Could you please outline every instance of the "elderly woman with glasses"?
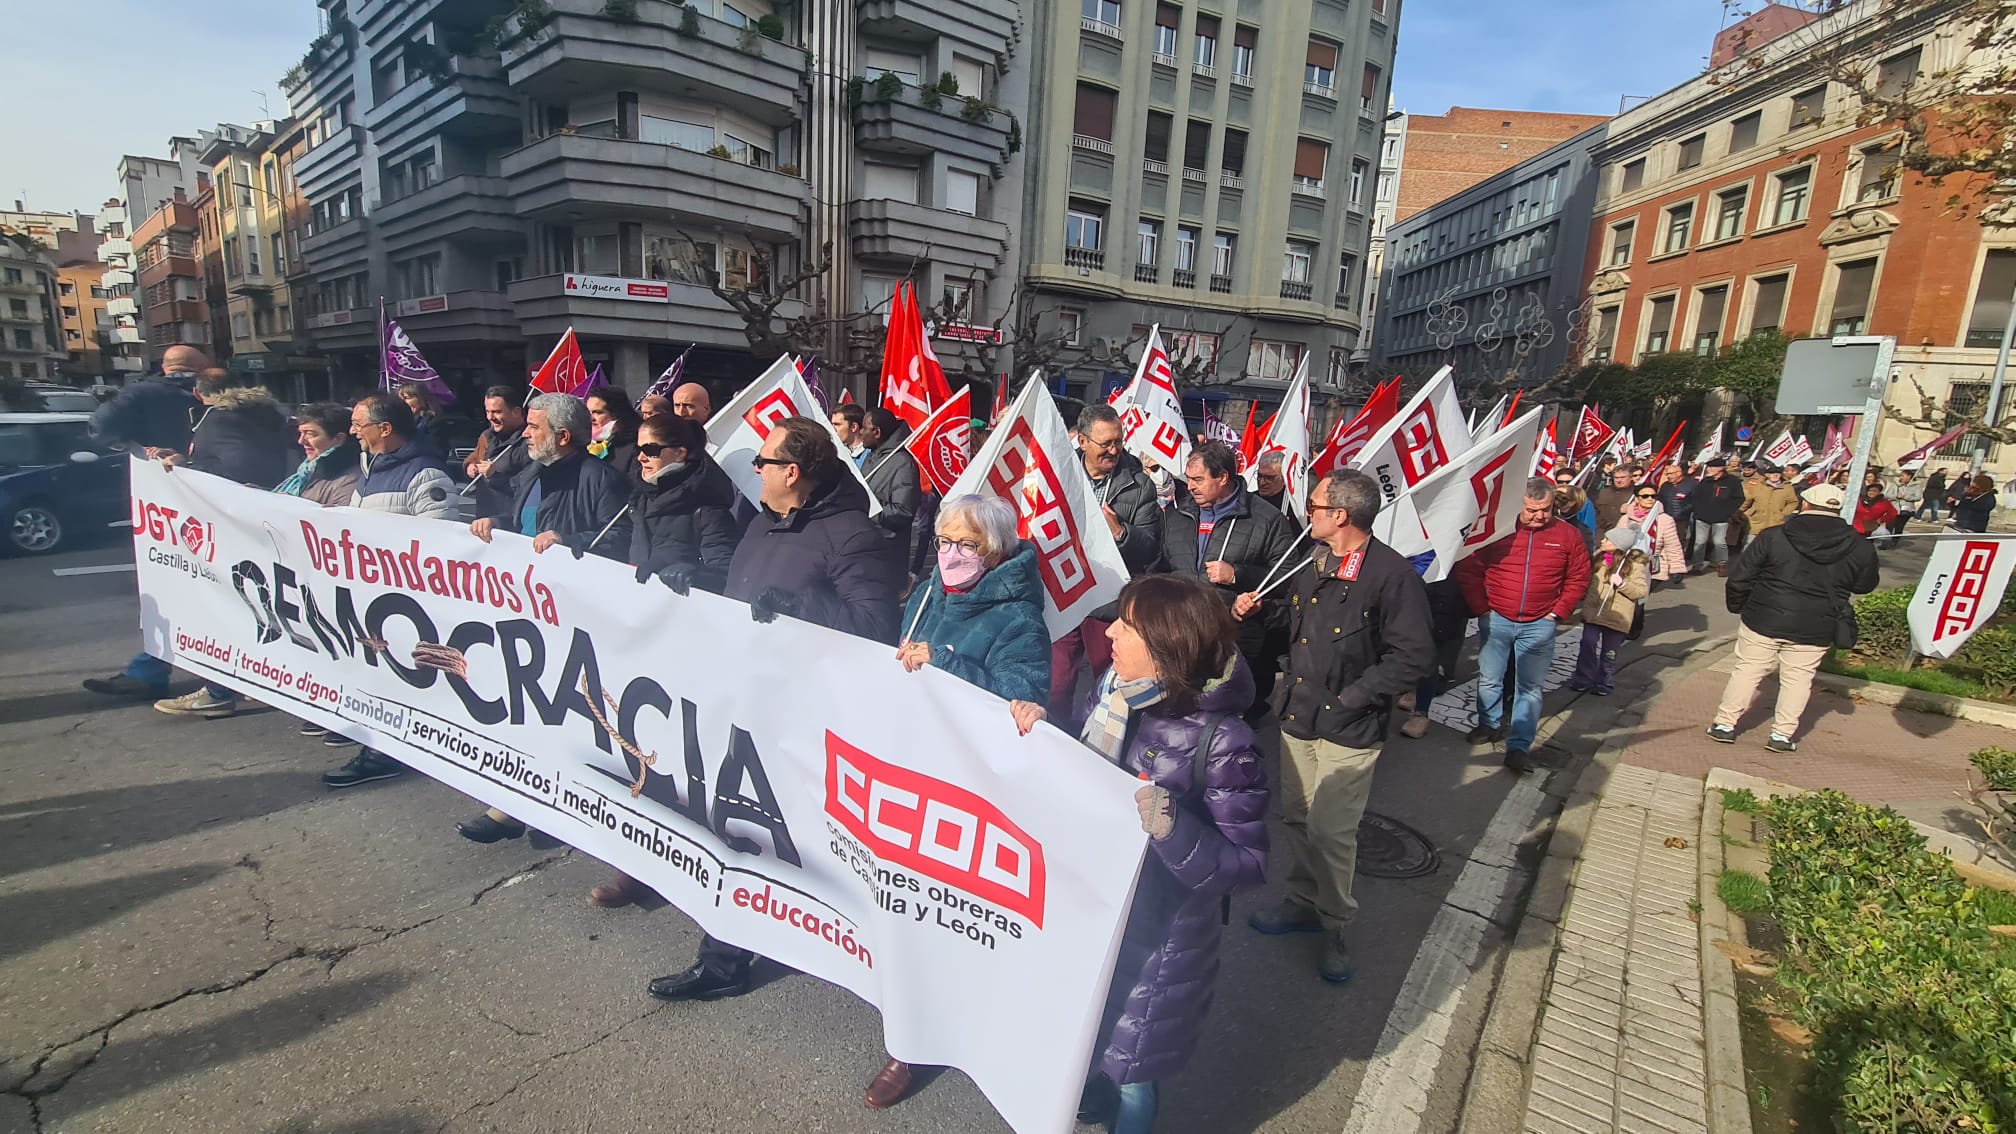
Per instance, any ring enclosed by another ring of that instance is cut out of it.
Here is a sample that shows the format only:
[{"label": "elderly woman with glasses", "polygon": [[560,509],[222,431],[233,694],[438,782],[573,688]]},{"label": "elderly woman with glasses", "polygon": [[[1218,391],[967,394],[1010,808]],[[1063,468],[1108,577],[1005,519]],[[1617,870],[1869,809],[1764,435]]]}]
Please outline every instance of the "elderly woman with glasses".
[{"label": "elderly woman with glasses", "polygon": [[[1044,619],[1043,589],[1035,547],[1019,537],[1016,509],[998,496],[963,495],[944,501],[936,522],[936,567],[911,593],[904,615],[905,632],[897,656],[909,673],[933,666],[1009,701],[1016,720],[1025,732],[1040,719],[1050,691],[1051,640]],[[864,1100],[870,1108],[885,1108],[902,1100],[912,1087],[913,1068],[891,1058],[869,1083]]]},{"label": "elderly woman with glasses", "polygon": [[1664,582],[1687,575],[1686,551],[1673,516],[1661,505],[1658,487],[1645,482],[1637,486],[1632,499],[1621,511],[1613,528],[1619,525],[1629,525],[1642,533],[1636,547],[1647,552],[1653,582]]}]

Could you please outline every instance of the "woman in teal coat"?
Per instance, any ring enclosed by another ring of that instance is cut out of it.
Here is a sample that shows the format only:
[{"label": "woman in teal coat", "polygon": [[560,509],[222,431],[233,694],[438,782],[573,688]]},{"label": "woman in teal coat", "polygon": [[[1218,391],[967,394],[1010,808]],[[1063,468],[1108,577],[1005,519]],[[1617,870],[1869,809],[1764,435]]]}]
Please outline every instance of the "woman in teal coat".
[{"label": "woman in teal coat", "polygon": [[[1019,537],[1016,512],[1006,500],[991,496],[966,495],[946,500],[937,516],[937,566],[911,593],[904,614],[904,632],[897,656],[910,673],[931,665],[1009,701],[1018,723],[1039,719],[1050,688],[1051,640],[1044,621],[1043,588],[1034,546]],[[893,1106],[911,1090],[913,1071],[909,1064],[890,1058],[868,1085],[865,1101],[872,1109]]]}]

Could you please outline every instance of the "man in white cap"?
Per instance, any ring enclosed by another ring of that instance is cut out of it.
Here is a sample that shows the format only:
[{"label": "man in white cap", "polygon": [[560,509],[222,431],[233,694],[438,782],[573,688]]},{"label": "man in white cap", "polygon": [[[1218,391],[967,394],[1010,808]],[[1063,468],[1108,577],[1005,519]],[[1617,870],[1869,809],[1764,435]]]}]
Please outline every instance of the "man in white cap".
[{"label": "man in white cap", "polygon": [[1878,584],[1877,556],[1869,541],[1839,517],[1844,500],[1840,487],[1825,483],[1806,488],[1800,495],[1800,509],[1780,524],[1757,534],[1728,573],[1726,596],[1727,608],[1742,617],[1734,650],[1735,664],[1708,736],[1718,742],[1735,743],[1737,722],[1751,705],[1763,676],[1776,670],[1780,682],[1773,725],[1766,747],[1773,752],[1794,752],[1800,719],[1809,697],[1814,674],[1829,649],[1839,643],[1851,596],[1872,591]]}]

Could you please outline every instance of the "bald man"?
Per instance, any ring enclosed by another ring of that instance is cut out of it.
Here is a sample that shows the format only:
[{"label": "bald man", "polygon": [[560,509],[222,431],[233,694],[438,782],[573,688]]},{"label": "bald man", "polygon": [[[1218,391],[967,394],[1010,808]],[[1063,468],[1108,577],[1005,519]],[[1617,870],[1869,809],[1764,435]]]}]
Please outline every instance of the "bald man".
[{"label": "bald man", "polygon": [[[201,406],[193,392],[200,373],[210,368],[210,359],[196,347],[180,345],[170,347],[162,356],[163,374],[130,382],[110,401],[97,408],[91,424],[94,434],[104,443],[126,449],[136,456],[154,459],[173,457],[181,460],[188,455],[192,425]],[[105,678],[89,678],[82,683],[87,690],[110,696],[156,700],[167,697],[172,667],[143,651],[132,659],[124,671]]]},{"label": "bald man", "polygon": [[648,418],[656,416],[673,416],[673,405],[670,399],[662,395],[648,395],[638,401],[637,409],[641,417]]},{"label": "bald man", "polygon": [[696,381],[684,383],[674,390],[672,396],[672,411],[676,416],[692,418],[704,424],[712,415],[713,409],[710,396],[705,386]]}]

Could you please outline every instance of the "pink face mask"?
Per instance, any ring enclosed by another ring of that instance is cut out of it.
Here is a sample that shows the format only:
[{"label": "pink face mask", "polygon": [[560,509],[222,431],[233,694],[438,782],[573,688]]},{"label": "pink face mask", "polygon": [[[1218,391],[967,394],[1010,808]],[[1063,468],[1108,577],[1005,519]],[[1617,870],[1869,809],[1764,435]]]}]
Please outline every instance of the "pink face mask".
[{"label": "pink face mask", "polygon": [[592,427],[591,434],[593,440],[606,441],[612,436],[617,422],[612,418],[601,425]]},{"label": "pink face mask", "polygon": [[964,590],[969,588],[981,578],[986,569],[980,553],[956,545],[938,551],[938,561],[941,580],[948,589]]}]

